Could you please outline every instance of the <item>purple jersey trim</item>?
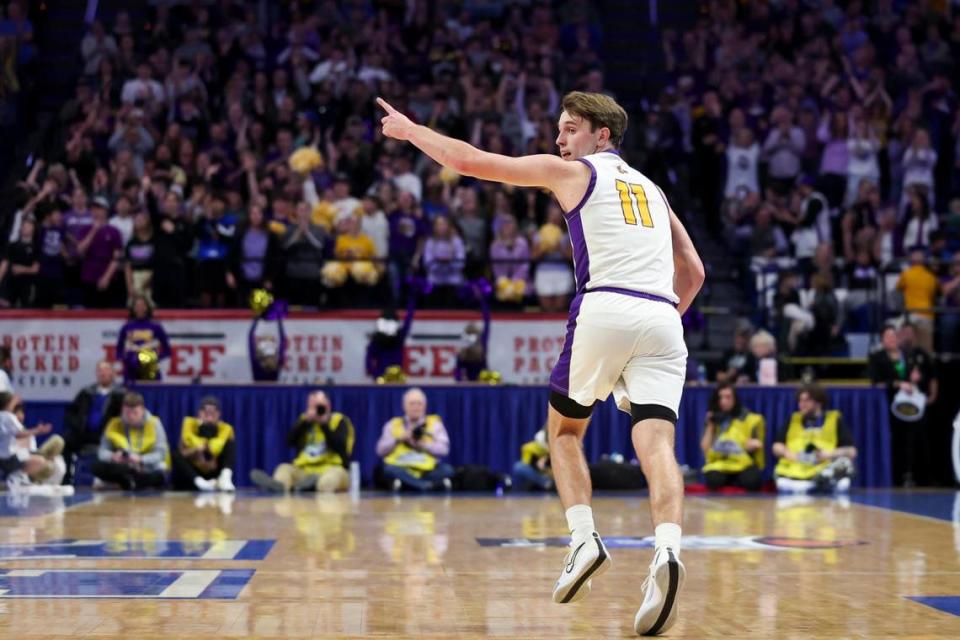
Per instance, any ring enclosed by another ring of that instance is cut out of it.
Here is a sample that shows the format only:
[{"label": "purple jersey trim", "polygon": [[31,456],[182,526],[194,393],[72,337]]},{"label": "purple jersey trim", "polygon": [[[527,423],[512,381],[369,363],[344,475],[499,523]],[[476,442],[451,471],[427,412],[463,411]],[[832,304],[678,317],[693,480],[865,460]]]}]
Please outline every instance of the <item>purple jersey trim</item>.
[{"label": "purple jersey trim", "polygon": [[550,379],[550,386],[552,390],[569,397],[570,373],[573,343],[577,320],[583,300],[583,296],[578,294],[573,300],[571,304],[568,319],[567,330],[564,345],[552,372]]},{"label": "purple jersey trim", "polygon": [[597,179],[597,173],[595,167],[587,160],[581,158],[577,160],[588,166],[591,172],[591,178],[585,193],[577,206],[568,213],[564,214],[567,222],[568,231],[573,250],[573,255],[575,266],[575,275],[577,291],[582,291],[590,280],[589,263],[589,258],[582,221],[579,215],[582,208],[586,203],[594,191]]},{"label": "purple jersey trim", "polygon": [[588,290],[586,293],[595,292],[609,292],[665,303],[677,308],[678,304],[671,300],[662,296],[615,287],[605,286]]}]

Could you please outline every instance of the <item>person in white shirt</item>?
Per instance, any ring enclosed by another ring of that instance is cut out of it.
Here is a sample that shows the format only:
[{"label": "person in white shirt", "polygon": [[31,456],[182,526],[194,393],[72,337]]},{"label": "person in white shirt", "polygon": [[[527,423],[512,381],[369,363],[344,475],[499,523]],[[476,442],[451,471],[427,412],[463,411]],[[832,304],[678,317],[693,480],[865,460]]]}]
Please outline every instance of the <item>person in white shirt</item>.
[{"label": "person in white shirt", "polygon": [[130,199],[126,195],[122,194],[117,198],[115,205],[115,214],[109,218],[108,224],[117,229],[120,233],[124,248],[128,243],[132,237],[134,226],[134,218]]},{"label": "person in white shirt", "polygon": [[357,210],[361,205],[360,200],[354,197],[350,193],[350,185],[349,176],[344,173],[338,173],[334,176],[333,183],[333,200],[332,205],[337,210],[336,219],[338,220],[355,214]]},{"label": "person in white shirt", "polygon": [[915,187],[908,190],[907,196],[909,200],[905,213],[908,220],[903,239],[902,245],[907,251],[917,246],[929,247],[931,233],[939,228],[938,216],[932,213],[923,189]]},{"label": "person in white shirt", "polygon": [[912,186],[919,186],[925,188],[928,203],[932,205],[934,189],[934,169],[938,157],[937,153],[931,146],[929,133],[924,129],[916,129],[911,144],[905,151],[902,158],[903,178],[903,185],[901,201],[901,208],[910,198],[909,191]]},{"label": "person in white shirt", "polygon": [[407,191],[412,194],[418,203],[422,201],[422,197],[423,187],[421,178],[412,171],[412,166],[410,158],[403,153],[395,159],[393,167],[394,172],[393,183],[400,190]]},{"label": "person in white shirt", "polygon": [[84,61],[84,73],[91,76],[98,73],[101,62],[104,58],[113,58],[119,54],[119,49],[115,38],[104,30],[103,23],[96,19],[90,26],[90,30],[81,41],[81,51]]},{"label": "person in white shirt", "polygon": [[163,105],[165,98],[165,92],[162,84],[152,78],[152,71],[150,65],[142,62],[137,69],[137,77],[125,82],[121,91],[121,101],[126,104],[134,104],[139,100],[143,100],[143,106],[150,104]]},{"label": "person in white shirt", "polygon": [[847,141],[848,152],[847,183],[844,201],[844,206],[849,207],[856,201],[861,182],[866,180],[879,185],[880,173],[877,153],[880,148],[879,142],[869,123],[865,120],[858,120],[852,128],[852,134]]},{"label": "person in white shirt", "polygon": [[750,193],[759,193],[758,164],[760,153],[759,145],[754,141],[753,133],[748,127],[743,127],[736,132],[733,142],[726,150],[727,174],[724,195],[727,199],[735,198],[740,199]]},{"label": "person in white shirt", "polygon": [[376,249],[376,256],[381,259],[387,258],[389,246],[389,223],[380,201],[376,196],[368,195],[362,199],[363,216],[361,222],[361,231],[371,238]]}]

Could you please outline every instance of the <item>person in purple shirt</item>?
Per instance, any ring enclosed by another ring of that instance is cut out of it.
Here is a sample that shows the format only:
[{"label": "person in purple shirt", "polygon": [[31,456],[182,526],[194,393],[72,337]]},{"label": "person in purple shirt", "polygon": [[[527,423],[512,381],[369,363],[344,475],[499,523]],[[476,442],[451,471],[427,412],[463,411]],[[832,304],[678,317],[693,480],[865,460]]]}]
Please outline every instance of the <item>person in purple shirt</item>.
[{"label": "person in purple shirt", "polygon": [[105,308],[119,305],[121,292],[117,276],[123,245],[121,234],[116,228],[108,224],[109,215],[108,204],[104,198],[99,197],[94,199],[91,209],[93,224],[77,245],[77,252],[81,256],[80,271],[81,281],[85,291],[85,305],[92,308]]},{"label": "person in purple shirt", "polygon": [[456,305],[456,288],[463,283],[466,250],[462,241],[446,216],[441,216],[434,219],[433,233],[424,243],[422,262],[428,282],[432,287],[430,302],[433,306],[447,307]]},{"label": "person in purple shirt", "polygon": [[397,201],[398,208],[388,215],[389,231],[389,270],[394,304],[399,301],[402,284],[406,281],[409,269],[418,263],[425,239],[429,234],[428,222],[410,192],[400,190]]},{"label": "person in purple shirt", "polygon": [[64,302],[64,289],[65,259],[66,255],[64,217],[61,205],[56,200],[48,213],[42,219],[39,237],[39,253],[40,269],[38,280],[36,303],[38,307],[48,308]]},{"label": "person in purple shirt", "polygon": [[66,228],[68,255],[74,259],[78,258],[77,245],[86,235],[93,223],[93,217],[89,206],[87,193],[83,188],[78,186],[73,191],[71,198],[71,209],[66,213],[64,221]]},{"label": "person in purple shirt", "polygon": [[78,250],[79,243],[86,235],[92,225],[92,214],[88,206],[88,199],[86,191],[81,187],[76,187],[73,191],[70,201],[71,207],[64,216],[65,233],[64,238],[66,251],[64,281],[66,297],[66,302],[72,306],[82,304],[83,300],[83,291],[80,275],[80,264],[81,260]]},{"label": "person in purple shirt", "polygon": [[[162,325],[152,319],[152,307],[145,296],[136,293],[132,298],[129,320],[120,328],[116,349],[116,357],[123,363],[124,379],[127,385],[139,379],[145,379],[138,362],[138,353],[144,349],[153,349],[157,354],[158,362],[168,357],[171,351],[168,337]],[[156,380],[162,377],[158,369]]]}]

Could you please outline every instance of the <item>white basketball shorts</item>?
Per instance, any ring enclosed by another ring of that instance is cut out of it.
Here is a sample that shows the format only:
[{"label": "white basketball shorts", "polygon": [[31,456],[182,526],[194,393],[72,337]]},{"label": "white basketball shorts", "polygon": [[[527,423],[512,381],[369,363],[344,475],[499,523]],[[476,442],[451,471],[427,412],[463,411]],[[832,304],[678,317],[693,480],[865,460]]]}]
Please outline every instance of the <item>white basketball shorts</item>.
[{"label": "white basketball shorts", "polygon": [[572,302],[564,347],[551,376],[551,389],[585,406],[604,400],[613,392],[618,408],[629,413],[631,403],[641,405],[651,404],[669,408],[677,415],[685,379],[687,353],[680,316],[676,308],[668,302],[625,293],[595,291],[578,295]]}]

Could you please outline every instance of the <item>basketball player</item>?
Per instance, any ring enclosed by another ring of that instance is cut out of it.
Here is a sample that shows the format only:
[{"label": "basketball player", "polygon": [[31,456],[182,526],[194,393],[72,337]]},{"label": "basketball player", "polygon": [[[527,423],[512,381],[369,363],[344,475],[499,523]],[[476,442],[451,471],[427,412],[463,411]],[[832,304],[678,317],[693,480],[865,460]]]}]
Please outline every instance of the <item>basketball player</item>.
[{"label": "basketball player", "polygon": [[573,92],[564,97],[557,141],[561,155],[533,155],[517,158],[488,153],[414,123],[378,97],[378,103],[387,113],[381,123],[385,136],[410,142],[436,161],[464,175],[526,187],[550,189],[564,209],[574,254],[577,294],[571,304],[565,344],[552,374],[548,426],[555,480],[571,533],[570,549],[552,595],[556,603],[574,602],[588,595],[592,579],[610,567],[610,556],[595,528],[590,505],[592,486],[581,446],[593,405],[613,392],[619,408],[632,414],[632,441],[649,485],[656,546],[648,577],[643,585],[643,601],[634,619],[637,634],[659,634],[670,628],[676,620],[677,596],[686,575],[680,557],[683,483],[674,453],[674,432],[685,373],[686,351],[680,319],[704,281],[704,269],[691,240],[658,187],[620,158],[618,151],[627,123],[627,113],[611,98],[601,94]]}]

